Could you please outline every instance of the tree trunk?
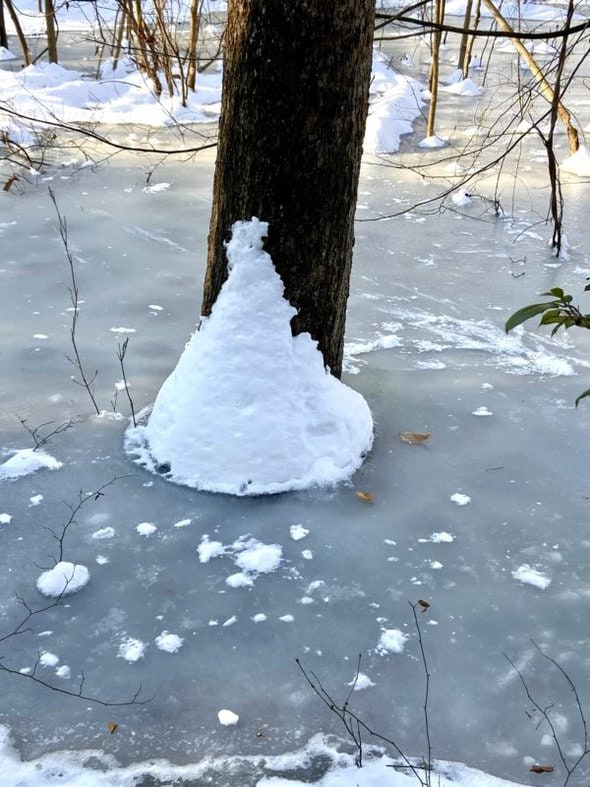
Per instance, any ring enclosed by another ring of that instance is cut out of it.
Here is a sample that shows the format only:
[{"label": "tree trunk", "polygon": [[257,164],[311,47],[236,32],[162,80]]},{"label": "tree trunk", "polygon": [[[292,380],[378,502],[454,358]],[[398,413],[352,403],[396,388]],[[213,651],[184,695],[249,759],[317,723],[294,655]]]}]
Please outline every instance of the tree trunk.
[{"label": "tree trunk", "polygon": [[57,32],[53,0],[45,0],[44,10],[46,25],[46,30],[48,54],[48,61],[51,63],[58,63],[57,42]]},{"label": "tree trunk", "polygon": [[8,49],[8,40],[5,23],[4,8],[4,0],[0,0],[0,46]]},{"label": "tree trunk", "polygon": [[341,375],[346,306],[354,240],[353,226],[362,147],[368,103],[374,21],[374,0],[309,0],[305,3],[276,0],[230,0],[226,32],[222,106],[202,313],[209,314],[227,274],[224,244],[234,222],[255,216],[270,223],[266,246],[285,285],[285,295],[299,312],[292,322],[293,334],[308,331],[317,342],[327,365],[335,376]]},{"label": "tree trunk", "polygon": [[12,0],[3,0],[8,11],[15,28],[21,49],[24,62],[26,66],[30,65],[32,61],[28,45],[17,14],[12,3]]},{"label": "tree trunk", "polygon": [[[441,29],[435,29],[432,34],[431,52],[432,58],[431,66],[429,74],[429,83],[430,101],[427,122],[426,134],[427,138],[435,137],[435,123],[438,95],[439,68],[442,33]],[[436,0],[435,5],[435,22],[441,26],[444,22],[445,5],[444,0]]]}]

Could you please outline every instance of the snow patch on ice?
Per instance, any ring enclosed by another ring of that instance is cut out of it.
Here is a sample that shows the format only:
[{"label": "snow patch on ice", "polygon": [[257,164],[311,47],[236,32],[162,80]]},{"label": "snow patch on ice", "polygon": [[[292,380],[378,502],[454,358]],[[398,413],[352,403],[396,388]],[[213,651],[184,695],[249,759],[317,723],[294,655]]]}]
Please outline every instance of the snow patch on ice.
[{"label": "snow patch on ice", "polygon": [[14,479],[28,475],[42,469],[49,469],[53,470],[62,467],[63,463],[59,461],[46,452],[32,449],[20,449],[13,452],[12,456],[0,465],[0,480],[5,479]]},{"label": "snow patch on ice", "polygon": [[1,513],[0,516],[0,524],[10,524],[12,520],[13,516],[7,513]]},{"label": "snow patch on ice", "polygon": [[157,527],[153,523],[147,522],[142,522],[137,525],[135,529],[141,535],[147,537],[151,536],[155,531],[156,533]]},{"label": "snow patch on ice", "polygon": [[102,540],[109,539],[113,538],[116,534],[116,532],[114,528],[110,526],[103,528],[98,530],[93,533],[91,537],[96,540]]},{"label": "snow patch on ice", "polygon": [[308,535],[310,531],[301,525],[299,524],[290,526],[289,530],[291,538],[296,541],[300,540],[304,538]]},{"label": "snow patch on ice", "polygon": [[516,569],[512,571],[513,578],[525,584],[529,584],[543,590],[547,588],[551,583],[551,578],[546,574],[536,569],[525,563],[520,566]]},{"label": "snow patch on ice", "polygon": [[456,492],[450,496],[450,501],[454,503],[459,506],[464,506],[471,502],[471,497],[462,493]]},{"label": "snow patch on ice", "polygon": [[139,639],[131,637],[125,637],[119,645],[118,653],[118,657],[122,658],[131,663],[137,662],[141,658],[143,658],[147,645]]},{"label": "snow patch on ice", "polygon": [[409,636],[398,629],[386,629],[382,631],[378,644],[375,649],[375,652],[380,655],[384,655],[387,653],[393,653],[400,654],[403,652],[405,643],[408,640]]},{"label": "snow patch on ice", "polygon": [[57,598],[63,595],[69,595],[77,592],[87,584],[90,578],[90,572],[85,566],[65,561],[60,561],[52,569],[44,572],[37,578],[37,588],[45,596]]},{"label": "snow patch on ice", "polygon": [[220,709],[217,714],[219,723],[223,726],[234,726],[238,723],[239,719],[239,715],[228,709]]},{"label": "snow patch on ice", "polygon": [[357,676],[347,685],[352,686],[354,691],[358,691],[366,689],[376,685],[365,673],[359,672]]},{"label": "snow patch on ice", "polygon": [[156,637],[155,642],[157,648],[168,653],[176,653],[180,649],[184,642],[184,638],[164,630],[160,635]]}]

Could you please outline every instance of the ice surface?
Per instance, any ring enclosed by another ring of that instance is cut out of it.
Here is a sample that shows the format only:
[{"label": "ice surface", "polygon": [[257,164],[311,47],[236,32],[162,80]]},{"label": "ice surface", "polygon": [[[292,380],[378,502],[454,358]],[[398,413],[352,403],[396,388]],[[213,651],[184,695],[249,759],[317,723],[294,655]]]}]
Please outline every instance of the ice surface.
[{"label": "ice surface", "polygon": [[[502,327],[508,315],[554,285],[581,294],[590,270],[586,236],[588,192],[576,175],[564,180],[571,263],[559,264],[545,247],[550,227],[532,226],[547,210],[533,143],[522,154],[527,176],[516,189],[501,181],[504,219],[487,214],[480,199],[440,214],[411,207],[436,193],[441,183],[397,168],[395,159],[364,165],[347,327],[349,383],[363,394],[375,416],[376,445],[349,485],[256,499],[220,496],[172,485],[132,464],[121,449],[128,402],[119,394],[116,417],[94,417],[84,391],[71,383],[67,270],[46,185],[52,183],[69,226],[81,291],[79,338],[101,408],[108,412],[121,375],[116,343],[129,336],[127,372],[138,411],[153,401],[197,320],[209,218],[212,154],[192,162],[115,157],[94,170],[67,165],[2,196],[0,286],[2,379],[0,411],[2,461],[26,444],[17,415],[34,425],[80,415],[83,420],[46,447],[63,466],[0,482],[0,510],[12,519],[0,527],[1,637],[26,614],[15,593],[36,609],[52,603],[36,590],[37,576],[59,556],[55,539],[80,497],[115,477],[119,479],[79,511],[64,540],[64,559],[91,567],[92,579],[83,590],[28,623],[29,632],[3,642],[2,662],[18,674],[2,674],[2,732],[0,772],[7,787],[72,783],[84,787],[182,782],[253,787],[264,778],[347,787],[364,783],[402,787],[416,782],[366,753],[366,768],[358,772],[338,721],[311,692],[293,660],[298,657],[340,702],[348,696],[357,663],[376,686],[352,694],[351,706],[374,728],[396,736],[411,757],[425,753],[423,722],[424,677],[409,603],[425,598],[432,606],[419,618],[431,673],[431,735],[442,784],[475,787],[540,781],[527,768],[540,759],[560,764],[536,722],[505,652],[522,671],[543,706],[554,703],[567,752],[575,752],[581,741],[571,691],[532,646],[531,638],[567,668],[589,708],[588,653],[588,435],[590,408],[573,400],[589,383],[590,336],[572,331],[556,340],[530,327],[507,337]],[[225,580],[239,571],[227,547],[252,539],[282,548],[281,564],[246,587],[232,588]],[[45,691],[30,679],[42,649],[61,658],[56,667],[37,667],[37,677],[76,693],[83,672],[88,695],[115,702],[130,699],[141,684],[147,704],[108,708]],[[408,636],[402,653],[374,653],[382,633],[393,628]],[[525,564],[552,581],[545,589],[517,580],[512,574]],[[418,449],[400,443],[399,431],[432,431],[432,439]],[[127,638],[146,644],[142,658],[130,663],[117,652]],[[167,630],[185,641],[174,655],[159,649],[155,640]],[[455,130],[458,116],[440,105],[440,134]],[[225,729],[216,718],[221,707],[239,714],[240,724]],[[170,182],[167,192],[143,193],[153,166],[152,182]],[[134,527],[147,520],[158,528],[149,538],[139,537]],[[393,220],[363,222],[401,208],[410,212]],[[477,188],[486,195],[496,194],[496,173]],[[448,501],[455,490],[473,499],[463,508]],[[290,538],[294,522],[309,531],[303,543]],[[94,540],[92,534],[107,527],[117,531],[114,539]],[[555,135],[562,161],[568,153],[564,135]],[[375,496],[371,506],[355,497],[357,488]],[[448,763],[459,759],[496,777]],[[135,328],[135,334],[115,334],[110,327]],[[43,494],[42,505],[29,509],[30,498]],[[494,417],[472,416],[482,406]],[[111,736],[108,721],[120,724]]]}]

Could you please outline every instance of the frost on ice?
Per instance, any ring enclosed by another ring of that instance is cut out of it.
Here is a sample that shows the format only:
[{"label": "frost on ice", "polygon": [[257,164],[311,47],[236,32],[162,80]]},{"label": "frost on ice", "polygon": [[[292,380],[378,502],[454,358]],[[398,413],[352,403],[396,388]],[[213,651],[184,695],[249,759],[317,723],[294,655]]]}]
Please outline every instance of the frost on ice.
[{"label": "frost on ice", "polygon": [[55,565],[53,569],[43,572],[39,577],[37,581],[37,588],[45,596],[57,598],[63,595],[67,595],[72,594],[78,591],[88,583],[90,576],[90,572],[85,566],[65,561],[61,561]]},{"label": "frost on ice", "polygon": [[242,495],[269,494],[337,483],[351,477],[372,445],[372,418],[365,399],[326,371],[320,351],[308,333],[292,336],[290,322],[296,311],[283,297],[283,284],[262,244],[269,225],[254,218],[248,222],[236,222],[227,250],[229,274],[210,316],[202,320],[200,329],[190,340],[177,365],[160,390],[147,423],[127,430],[126,447],[149,469],[161,472],[174,482],[208,491]]}]

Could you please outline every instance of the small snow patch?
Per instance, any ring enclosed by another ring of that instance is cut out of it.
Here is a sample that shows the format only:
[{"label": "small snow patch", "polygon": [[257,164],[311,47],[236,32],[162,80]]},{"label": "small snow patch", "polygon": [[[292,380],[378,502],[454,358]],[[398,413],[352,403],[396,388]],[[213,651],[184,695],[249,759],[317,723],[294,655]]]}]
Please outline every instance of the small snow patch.
[{"label": "small snow patch", "polygon": [[253,616],[252,615],[252,620],[256,623],[263,622],[267,620],[267,615],[263,613],[258,613]]},{"label": "small snow patch", "polygon": [[237,621],[237,617],[234,615],[226,620],[222,625],[222,627],[228,627],[234,625]]},{"label": "small snow patch", "polygon": [[137,525],[135,529],[141,535],[147,537],[151,536],[155,531],[156,533],[157,527],[152,523],[146,522],[142,522]]},{"label": "small snow patch", "polygon": [[174,523],[174,527],[178,528],[182,528],[187,526],[190,525],[192,520],[189,518],[185,519],[184,519],[177,521],[179,522]]},{"label": "small snow patch", "polygon": [[110,562],[108,557],[101,555],[97,555],[96,559],[95,559],[97,564],[100,565],[105,565],[109,563]]},{"label": "small snow patch", "polygon": [[184,641],[183,638],[175,634],[170,633],[167,631],[163,631],[155,640],[156,647],[161,650],[170,653],[176,653],[181,647]]},{"label": "small snow patch", "polygon": [[71,676],[71,668],[67,665],[60,665],[55,671],[56,676],[62,679],[69,679]]},{"label": "small snow patch", "polygon": [[41,574],[37,581],[37,588],[43,595],[56,598],[63,595],[69,595],[78,591],[88,583],[90,576],[88,569],[82,565],[74,564],[70,562],[63,561],[56,564],[54,568]]},{"label": "small snow patch", "polygon": [[218,541],[210,541],[208,535],[203,535],[200,544],[197,548],[197,551],[199,555],[199,559],[201,563],[207,563],[211,558],[223,555],[226,549],[222,543]]},{"label": "small snow patch", "polygon": [[156,183],[143,188],[143,192],[150,194],[165,191],[170,188],[171,184],[167,182],[159,182],[161,183]]},{"label": "small snow patch", "polygon": [[287,615],[280,616],[279,619],[280,621],[290,623],[290,622],[294,622],[294,616],[290,614],[285,614]]},{"label": "small snow patch", "polygon": [[308,535],[310,531],[301,525],[299,524],[290,526],[289,530],[291,538],[296,541],[300,540],[304,538]]},{"label": "small snow patch", "polygon": [[34,449],[21,449],[14,452],[10,458],[0,465],[0,479],[14,479],[31,474],[41,469],[57,469],[61,467],[63,463],[59,461],[52,456],[42,451],[34,451]]},{"label": "small snow patch", "polygon": [[487,408],[488,407],[482,406],[472,412],[472,415],[481,417],[492,416],[493,414],[494,413]]},{"label": "small snow patch", "polygon": [[460,506],[465,506],[471,501],[471,497],[467,495],[458,492],[450,495],[450,501]]},{"label": "small snow patch", "polygon": [[116,533],[115,529],[109,526],[96,531],[92,534],[92,538],[98,540],[110,539],[114,537]]},{"label": "small snow patch", "polygon": [[223,726],[234,726],[238,723],[239,719],[239,715],[230,710],[226,709],[219,710],[217,715],[219,723]]},{"label": "small snow patch", "polygon": [[400,654],[403,652],[405,643],[410,636],[397,629],[387,629],[382,632],[378,645],[375,650],[377,654],[382,655],[389,653],[395,653]]},{"label": "small snow patch", "polygon": [[37,506],[41,503],[44,498],[45,497],[41,494],[37,494],[39,495],[34,495],[29,498],[29,507],[33,507]]},{"label": "small snow patch", "polygon": [[118,653],[118,657],[123,658],[130,663],[134,663],[144,656],[147,645],[139,639],[130,637],[126,637],[122,641],[119,647]]},{"label": "small snow patch", "polygon": [[[245,572],[258,574],[263,573],[270,573],[274,571],[279,567],[282,557],[282,547],[277,544],[264,544],[254,539],[246,542],[241,550],[235,560],[236,565]],[[241,545],[234,543],[234,548],[239,548]]]},{"label": "small snow patch", "polygon": [[429,540],[434,543],[449,543],[454,541],[455,537],[454,535],[444,531],[440,531],[442,532],[432,533]]},{"label": "small snow patch", "polygon": [[0,524],[9,524],[12,520],[12,515],[11,515],[7,513],[1,513],[0,516]]},{"label": "small snow patch", "polygon": [[39,664],[45,667],[53,667],[57,665],[60,660],[58,656],[52,653],[47,651],[43,651],[39,657]]},{"label": "small snow patch", "polygon": [[358,673],[358,674],[348,685],[353,687],[353,691],[358,691],[366,689],[371,687],[375,685],[367,675],[361,672]]},{"label": "small snow patch", "polygon": [[529,584],[544,590],[551,584],[551,578],[545,574],[533,568],[528,564],[523,564],[513,571],[512,573],[513,578],[525,584]]},{"label": "small snow patch", "polygon": [[119,326],[121,327],[111,327],[109,330],[114,333],[121,334],[131,334],[136,332],[136,329],[127,327]]},{"label": "small snow patch", "polygon": [[246,587],[252,587],[254,583],[252,578],[242,572],[237,573],[233,574],[226,578],[226,584],[233,588]]},{"label": "small snow patch", "polygon": [[310,550],[302,550],[301,554],[304,559],[309,560],[313,559],[313,552]]}]

